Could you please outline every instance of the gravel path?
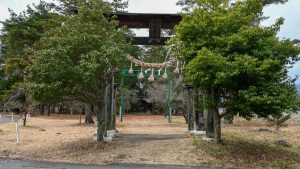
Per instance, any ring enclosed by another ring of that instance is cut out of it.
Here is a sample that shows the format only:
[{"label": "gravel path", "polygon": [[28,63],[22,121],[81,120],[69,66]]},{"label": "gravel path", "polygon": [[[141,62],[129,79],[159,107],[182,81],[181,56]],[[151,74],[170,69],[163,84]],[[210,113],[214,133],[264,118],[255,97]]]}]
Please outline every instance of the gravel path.
[{"label": "gravel path", "polygon": [[188,135],[184,134],[163,134],[165,135],[159,134],[121,134],[117,135],[116,139],[122,140],[126,140],[136,142],[154,141],[157,140],[170,140],[183,139],[188,137]]},{"label": "gravel path", "polygon": [[120,164],[100,165],[85,165],[81,164],[61,163],[46,162],[36,161],[22,160],[2,159],[0,157],[0,169],[212,169],[214,168],[196,167],[184,166],[164,165],[153,165],[133,164]]}]

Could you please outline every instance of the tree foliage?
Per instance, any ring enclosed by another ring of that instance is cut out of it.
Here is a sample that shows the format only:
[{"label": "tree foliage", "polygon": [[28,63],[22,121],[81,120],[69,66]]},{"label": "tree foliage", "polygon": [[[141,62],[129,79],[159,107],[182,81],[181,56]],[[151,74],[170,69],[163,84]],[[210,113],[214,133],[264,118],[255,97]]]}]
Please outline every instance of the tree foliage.
[{"label": "tree foliage", "polygon": [[79,10],[78,15],[69,15],[62,26],[53,29],[49,31],[41,38],[36,47],[32,52],[30,59],[30,65],[28,69],[29,74],[28,79],[28,88],[34,99],[45,101],[58,101],[64,99],[77,100],[97,107],[98,133],[98,140],[102,140],[103,128],[103,119],[104,95],[107,82],[116,72],[120,70],[121,63],[126,60],[127,53],[127,49],[130,49],[130,45],[126,42],[127,30],[122,28],[117,28],[117,23],[114,18],[108,18],[103,14],[111,11],[111,7],[100,0],[91,0],[88,4],[81,0],[77,5]]},{"label": "tree foliage", "polygon": [[288,63],[290,66],[298,59],[300,51],[290,39],[280,40],[275,36],[283,23],[283,19],[279,18],[274,24],[268,27],[263,27],[256,23],[263,17],[262,11],[263,5],[261,0],[250,0],[237,2],[234,6],[230,6],[227,0],[197,0],[193,11],[187,14],[183,14],[183,19],[176,29],[177,35],[172,41],[177,45],[177,49],[181,53],[182,59],[186,64],[185,73],[185,80],[196,87],[200,87],[206,94],[209,102],[208,109],[214,114],[216,141],[220,142],[221,135],[220,120],[224,114],[219,114],[217,109],[221,107],[226,108],[227,112],[234,115],[238,113],[245,118],[251,118],[255,114],[262,117],[266,117],[270,114],[276,114],[295,108],[297,96],[294,83],[294,79],[290,79],[287,74]]},{"label": "tree foliage", "polygon": [[[188,12],[190,12],[193,8],[197,6],[196,0],[178,0],[176,4],[176,5],[181,6],[183,11]],[[261,0],[264,6],[274,4],[283,4],[289,1],[287,0]],[[235,4],[234,2],[236,1],[232,1],[228,0],[227,2],[233,3],[228,5],[233,5]]]},{"label": "tree foliage", "polygon": [[21,58],[26,56],[26,47],[32,47],[35,42],[39,40],[43,33],[53,27],[57,26],[57,20],[58,14],[53,12],[56,6],[52,3],[47,3],[42,1],[37,5],[33,5],[33,7],[27,6],[27,9],[18,15],[14,11],[9,9],[10,14],[10,18],[5,20],[6,21],[0,22],[3,24],[1,40],[2,45],[6,47],[4,51],[3,54],[6,58],[11,57]]},{"label": "tree foliage", "polygon": [[2,22],[3,26],[1,33],[1,44],[3,47],[1,54],[4,59],[4,63],[2,69],[3,75],[0,80],[0,97],[2,102],[8,101],[11,95],[11,94],[19,92],[17,87],[19,83],[23,82],[23,79],[25,75],[24,69],[27,65],[28,53],[28,48],[32,48],[36,42],[40,39],[43,34],[48,30],[59,25],[61,17],[56,11],[56,6],[52,3],[47,3],[41,0],[40,3],[36,5],[31,6],[27,6],[27,9],[18,15],[13,10],[9,9],[10,14],[10,18],[9,18]]}]

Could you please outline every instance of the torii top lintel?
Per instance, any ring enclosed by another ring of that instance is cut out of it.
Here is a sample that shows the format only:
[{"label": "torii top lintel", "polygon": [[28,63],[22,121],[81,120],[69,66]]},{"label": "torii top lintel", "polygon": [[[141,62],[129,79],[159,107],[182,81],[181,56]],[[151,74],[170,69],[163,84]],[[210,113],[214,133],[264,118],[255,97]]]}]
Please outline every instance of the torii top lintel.
[{"label": "torii top lintel", "polygon": [[117,20],[119,21],[119,26],[126,26],[129,28],[149,28],[149,23],[151,19],[157,19],[161,20],[161,28],[166,29],[172,29],[180,22],[182,18],[181,15],[177,14],[166,14],[146,13],[115,13],[113,14],[117,16]]},{"label": "torii top lintel", "polygon": [[149,37],[134,37],[133,39],[133,43],[139,45],[164,45],[165,43],[169,38],[170,37],[161,37],[161,29],[172,29],[177,25],[178,25],[182,18],[180,14],[166,14],[146,13],[113,13],[113,15],[117,16],[117,20],[119,21],[119,26],[125,26],[129,28],[149,28]]}]

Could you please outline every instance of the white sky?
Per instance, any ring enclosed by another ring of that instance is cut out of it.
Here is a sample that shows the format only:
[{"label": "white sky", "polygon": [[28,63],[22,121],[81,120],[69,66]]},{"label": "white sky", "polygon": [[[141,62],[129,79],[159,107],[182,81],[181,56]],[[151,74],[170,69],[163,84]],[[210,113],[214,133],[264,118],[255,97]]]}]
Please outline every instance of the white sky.
[{"label": "white sky", "polygon": [[[264,9],[264,14],[271,17],[262,24],[267,25],[275,22],[276,18],[283,17],[285,18],[285,22],[281,29],[282,30],[278,33],[278,37],[283,38],[300,39],[300,0],[289,0],[289,2],[284,5],[270,5]],[[180,9],[176,4],[177,0],[129,0],[129,5],[128,12],[139,13],[177,13]],[[26,9],[26,5],[39,2],[39,0],[0,0],[0,21],[3,21],[9,17],[8,7],[12,9],[17,13],[21,12],[22,10]],[[300,75],[300,61],[290,71],[289,73],[291,76]],[[297,83],[300,84],[300,79],[298,79]],[[50,2],[55,0],[45,0]],[[0,23],[0,29],[2,26]]]}]

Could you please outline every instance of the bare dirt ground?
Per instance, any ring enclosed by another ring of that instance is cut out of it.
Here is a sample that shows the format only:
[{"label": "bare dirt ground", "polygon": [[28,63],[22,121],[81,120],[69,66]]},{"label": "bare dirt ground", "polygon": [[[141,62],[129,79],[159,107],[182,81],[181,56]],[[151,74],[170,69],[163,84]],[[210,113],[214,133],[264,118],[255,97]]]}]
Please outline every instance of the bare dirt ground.
[{"label": "bare dirt ground", "polygon": [[[110,143],[97,143],[92,140],[96,127],[93,125],[79,124],[78,116],[76,117],[61,116],[45,117],[39,116],[29,120],[27,127],[20,127],[20,145],[15,145],[15,123],[0,124],[0,156],[5,157],[38,160],[69,162],[102,164],[113,163],[136,163],[159,164],[188,164],[191,157],[190,152],[194,150],[192,144],[193,140],[189,139],[186,133],[186,127],[182,117],[174,117],[172,125],[167,123],[167,119],[162,116],[125,116],[123,123],[118,123],[118,129],[122,139],[117,139]],[[143,139],[138,140],[140,134]],[[127,141],[126,137],[132,138]]]},{"label": "bare dirt ground", "polygon": [[[96,127],[93,125],[79,124],[79,116],[54,116],[40,116],[31,118],[28,122],[28,126],[24,127],[20,127],[20,145],[15,144],[15,123],[10,123],[0,124],[0,157],[15,158],[60,162],[68,162],[88,164],[136,163],[153,164],[193,165],[200,166],[251,168],[300,168],[300,115],[295,116],[290,122],[290,126],[278,132],[271,130],[260,133],[259,128],[266,128],[264,120],[255,119],[251,121],[246,121],[242,119],[237,119],[233,125],[223,125],[223,131],[224,145],[216,145],[202,141],[202,138],[197,136],[191,136],[186,132],[187,127],[184,121],[183,117],[173,117],[173,124],[168,124],[167,119],[162,116],[129,115],[124,117],[124,122],[117,125],[119,136],[112,143],[98,143],[92,140]],[[276,146],[274,142],[281,139],[287,141],[290,146],[286,147]]]}]

